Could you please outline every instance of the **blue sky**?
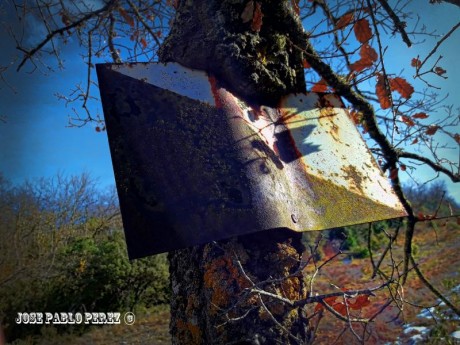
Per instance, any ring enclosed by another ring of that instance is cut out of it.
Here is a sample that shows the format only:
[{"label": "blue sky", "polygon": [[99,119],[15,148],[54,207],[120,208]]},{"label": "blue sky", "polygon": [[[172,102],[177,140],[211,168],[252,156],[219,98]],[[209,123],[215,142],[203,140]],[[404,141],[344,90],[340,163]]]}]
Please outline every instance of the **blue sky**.
[{"label": "blue sky", "polygon": [[[81,128],[68,128],[68,116],[73,114],[72,107],[78,107],[78,103],[66,105],[55,96],[57,92],[67,94],[72,87],[80,81],[80,76],[85,74],[85,68],[75,46],[63,50],[63,57],[65,61],[65,69],[50,73],[45,75],[37,71],[33,73],[10,71],[7,76],[11,84],[16,88],[16,93],[4,85],[0,91],[0,115],[6,116],[6,124],[0,124],[0,170],[4,175],[15,183],[19,183],[24,180],[45,176],[51,176],[59,172],[67,174],[78,174],[83,171],[88,172],[93,176],[98,178],[103,185],[114,184],[114,180],[106,132],[97,133],[93,125],[88,125]],[[95,107],[92,111],[100,111],[100,107]],[[1,38],[4,43],[6,38]]]},{"label": "blue sky", "polygon": [[[16,183],[43,176],[52,176],[58,172],[69,174],[78,174],[84,171],[99,179],[102,186],[114,184],[114,179],[106,132],[96,133],[94,125],[90,124],[82,128],[68,128],[68,115],[72,114],[72,106],[77,107],[78,103],[67,107],[53,95],[57,92],[67,94],[74,85],[80,82],[85,73],[85,65],[82,61],[75,43],[62,47],[62,57],[65,62],[65,69],[45,74],[36,71],[30,75],[30,65],[17,74],[13,68],[5,75],[16,92],[4,84],[0,84],[0,116],[6,116],[6,123],[0,122],[0,171],[9,179]],[[450,93],[448,103],[460,108],[457,89],[460,66],[457,59],[460,54],[460,32],[456,32],[438,52],[444,56],[441,66],[447,70],[448,79],[435,78],[430,81]],[[428,0],[414,1],[412,8],[421,15],[421,22],[441,33],[449,29],[460,17],[460,10],[453,5],[445,4],[436,6],[428,4]],[[396,48],[401,44],[398,37],[384,43],[390,45],[393,52],[386,57],[386,61],[394,73],[398,73],[404,68],[409,71],[410,59],[418,55],[425,56],[428,50],[433,47],[434,41],[428,38],[424,44],[415,46],[409,50]],[[3,29],[0,34],[3,49],[0,58],[0,65],[5,65],[15,56],[20,56],[14,49],[15,44]],[[451,184],[448,191],[460,201],[460,187]],[[423,170],[424,179],[434,175],[428,170]],[[459,152],[454,150],[451,154],[453,158],[458,160]],[[56,65],[52,58],[46,58],[51,65]],[[100,106],[95,105],[94,112],[101,111]],[[37,27],[34,32],[39,33],[41,28]],[[36,38],[32,35],[28,38],[32,41]]]}]

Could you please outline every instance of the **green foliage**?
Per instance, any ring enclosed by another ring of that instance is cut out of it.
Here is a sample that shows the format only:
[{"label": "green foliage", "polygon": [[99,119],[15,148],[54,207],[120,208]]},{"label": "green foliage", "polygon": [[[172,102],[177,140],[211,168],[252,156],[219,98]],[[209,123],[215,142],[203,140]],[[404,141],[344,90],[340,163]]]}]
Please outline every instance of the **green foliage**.
[{"label": "green foliage", "polygon": [[9,341],[21,338],[32,337],[51,332],[85,332],[85,325],[63,326],[56,327],[39,325],[17,325],[14,320],[19,312],[120,312],[167,303],[170,295],[168,265],[166,255],[158,255],[129,262],[115,194],[97,192],[88,177],[78,178],[58,178],[60,183],[54,184],[48,180],[42,180],[36,184],[27,184],[14,188],[0,179],[0,190],[2,197],[0,204],[0,236],[7,240],[0,245],[0,268],[0,321],[3,325]]},{"label": "green foliage", "polygon": [[[432,215],[437,213],[437,217],[448,216],[453,213],[457,215],[460,211],[460,206],[445,192],[446,188],[444,182],[437,182],[427,186],[423,186],[409,185],[404,188],[406,194],[416,212],[426,215]],[[329,240],[340,241],[342,250],[349,252],[354,258],[364,258],[369,256],[369,224],[363,224],[329,230],[328,234]],[[388,234],[392,235],[394,231],[400,224],[400,219],[393,219],[372,223],[371,227],[370,250],[377,251],[389,243]],[[412,248],[413,256],[419,254],[419,249],[417,245],[413,243]],[[435,222],[430,225],[436,229],[437,225]]]},{"label": "green foliage", "polygon": [[49,309],[53,311],[69,310],[74,311],[110,311],[131,310],[141,302],[149,305],[153,305],[167,302],[169,298],[168,267],[165,255],[159,255],[135,261],[131,264],[127,258],[124,238],[119,231],[113,235],[97,241],[93,238],[78,238],[64,248],[58,259],[59,264],[56,270],[62,274],[55,280],[54,291],[51,295],[52,299],[48,304]]},{"label": "green foliage", "polygon": [[329,232],[329,239],[340,241],[342,250],[350,253],[351,256],[357,258],[364,258],[369,256],[369,226],[371,226],[371,230],[370,249],[373,251],[380,249],[388,240],[385,232],[394,227],[397,222],[398,221],[390,220],[386,221],[377,222],[370,224],[350,226],[334,229]]}]

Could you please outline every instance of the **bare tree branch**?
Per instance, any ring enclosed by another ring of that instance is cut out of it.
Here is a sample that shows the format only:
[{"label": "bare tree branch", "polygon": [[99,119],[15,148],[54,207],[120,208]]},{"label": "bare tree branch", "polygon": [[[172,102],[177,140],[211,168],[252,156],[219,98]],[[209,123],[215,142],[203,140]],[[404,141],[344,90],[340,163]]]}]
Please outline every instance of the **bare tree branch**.
[{"label": "bare tree branch", "polygon": [[434,171],[443,173],[444,174],[450,178],[453,182],[460,182],[460,178],[459,173],[455,174],[451,171],[434,162],[428,158],[414,153],[402,151],[398,151],[398,156],[401,158],[407,158],[417,160],[424,163],[432,168]]},{"label": "bare tree branch", "polygon": [[397,15],[395,13],[386,0],[378,0],[379,2],[388,14],[394,23],[395,27],[396,30],[400,32],[402,38],[408,47],[411,47],[412,43],[409,38],[405,30],[406,26],[406,23],[401,21]]},{"label": "bare tree branch", "polygon": [[29,60],[57,35],[61,35],[70,30],[77,27],[86,22],[90,19],[99,16],[105,12],[110,11],[116,2],[112,0],[107,2],[105,6],[99,9],[89,13],[84,16],[78,20],[68,25],[52,31],[37,45],[31,50],[26,50],[18,45],[17,49],[24,52],[24,56],[17,68],[18,72],[28,60]]}]

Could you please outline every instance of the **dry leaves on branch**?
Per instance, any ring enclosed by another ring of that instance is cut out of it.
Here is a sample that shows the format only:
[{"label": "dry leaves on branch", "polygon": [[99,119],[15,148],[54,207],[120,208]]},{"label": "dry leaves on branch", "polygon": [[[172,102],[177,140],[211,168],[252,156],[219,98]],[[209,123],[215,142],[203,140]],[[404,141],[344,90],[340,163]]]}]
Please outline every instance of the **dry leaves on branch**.
[{"label": "dry leaves on branch", "polygon": [[407,126],[411,127],[415,125],[415,122],[408,116],[403,115],[402,117],[401,115],[401,121],[407,125]]},{"label": "dry leaves on branch", "polygon": [[313,92],[322,93],[327,92],[328,88],[328,85],[324,79],[323,78],[320,80],[313,86],[311,91]]},{"label": "dry leaves on branch", "polygon": [[414,90],[413,86],[410,84],[404,79],[399,77],[394,77],[396,78],[388,78],[389,82],[391,91],[395,91],[399,93],[402,97],[407,99],[410,98]]},{"label": "dry leaves on branch", "polygon": [[391,96],[388,89],[385,85],[385,80],[382,74],[377,74],[376,93],[378,99],[380,104],[381,108],[385,110],[391,107],[391,101],[390,96]]},{"label": "dry leaves on branch", "polygon": [[336,25],[336,29],[340,30],[345,28],[347,25],[351,24],[354,19],[354,12],[348,12],[341,16],[337,21],[335,27]]},{"label": "dry leaves on branch", "polygon": [[350,66],[350,70],[355,72],[359,72],[367,68],[372,67],[373,63],[377,61],[378,59],[378,55],[376,51],[368,44],[366,43],[367,44],[363,44],[360,50],[360,59],[352,64]]},{"label": "dry leaves on branch", "polygon": [[133,28],[135,24],[134,21],[134,20],[127,12],[127,11],[120,7],[118,10],[120,14],[128,25]]},{"label": "dry leaves on branch", "polygon": [[444,75],[447,71],[444,69],[440,67],[436,67],[434,70],[436,74],[440,75],[440,76]]},{"label": "dry leaves on branch", "polygon": [[386,87],[385,82],[385,77],[381,74],[377,74],[376,92],[380,105],[382,109],[387,109],[391,107],[391,98],[390,91],[395,91],[399,93],[403,98],[409,99],[414,91],[414,87],[404,79],[400,77],[388,78],[388,87]]},{"label": "dry leaves on branch", "polygon": [[413,115],[412,114],[412,118],[417,119],[425,119],[429,117],[430,116],[423,112],[419,112],[421,113],[417,113]]},{"label": "dry leaves on branch", "polygon": [[[328,305],[338,313],[343,316],[347,316],[348,312],[347,308],[348,309],[353,310],[360,310],[367,306],[371,303],[368,295],[360,295],[356,297],[354,302],[347,301],[347,305],[343,302],[336,302],[337,296],[329,297],[323,299],[323,303]],[[322,303],[318,303],[315,307],[315,313],[324,309],[324,305]]]},{"label": "dry leaves on branch", "polygon": [[349,114],[350,114],[350,117],[355,125],[358,125],[362,123],[363,121],[363,113],[352,109]]},{"label": "dry leaves on branch", "polygon": [[145,50],[146,49],[148,45],[146,40],[143,36],[140,40],[140,42],[142,46],[142,48]]},{"label": "dry leaves on branch", "polygon": [[435,134],[439,128],[440,127],[436,125],[432,125],[428,127],[425,133],[426,133],[426,134],[431,136]]},{"label": "dry leaves on branch", "polygon": [[421,66],[421,61],[417,58],[413,58],[411,61],[411,66],[413,67],[420,68]]},{"label": "dry leaves on branch", "polygon": [[357,40],[361,43],[365,43],[371,39],[372,37],[372,31],[369,24],[368,20],[363,18],[363,19],[358,20],[354,25],[354,32]]}]

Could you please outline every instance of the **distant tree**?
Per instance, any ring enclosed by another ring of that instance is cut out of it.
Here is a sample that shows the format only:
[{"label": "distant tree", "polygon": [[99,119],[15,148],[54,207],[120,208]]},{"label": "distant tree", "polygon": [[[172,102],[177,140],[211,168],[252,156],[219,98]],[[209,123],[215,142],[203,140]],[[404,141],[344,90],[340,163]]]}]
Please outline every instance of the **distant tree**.
[{"label": "distant tree", "polygon": [[[4,326],[8,341],[39,333],[43,325],[16,325],[14,320],[18,312],[108,312],[133,310],[141,305],[149,306],[168,302],[170,295],[168,269],[166,255],[155,256],[129,263],[117,200],[114,189],[103,192],[97,188],[97,182],[86,173],[79,176],[66,177],[62,175],[26,182],[18,186],[13,186],[0,175],[0,283],[0,324]],[[69,327],[62,326],[58,329],[65,332]]]},{"label": "distant tree", "polygon": [[430,184],[421,186],[414,184],[407,185],[404,189],[406,197],[411,203],[412,208],[422,217],[435,217],[433,218],[449,217],[453,215],[458,215],[460,212],[460,204],[448,193],[446,185],[443,181],[436,181]]},{"label": "distant tree", "polygon": [[[388,291],[388,303],[402,310],[405,302],[401,289],[411,270],[438,297],[459,315],[460,310],[425,278],[412,254],[412,241],[416,225],[428,219],[415,214],[401,187],[400,172],[416,174],[417,165],[424,164],[455,182],[459,181],[459,163],[442,156],[441,148],[458,148],[460,137],[457,131],[459,120],[458,112],[451,107],[441,107],[439,97],[428,91],[416,92],[407,76],[395,74],[385,62],[387,49],[382,40],[383,35],[400,38],[410,48],[419,31],[408,27],[404,1],[390,4],[387,0],[307,1],[268,0],[154,1],[111,0],[99,2],[64,2],[42,1],[35,2],[8,0],[23,23],[32,17],[41,21],[47,33],[38,44],[29,46],[23,36],[15,35],[17,47],[24,54],[16,66],[19,70],[28,63],[38,69],[43,62],[39,55],[49,51],[62,64],[57,43],[76,38],[84,49],[88,74],[86,84],[77,88],[66,100],[80,100],[87,111],[93,85],[91,77],[94,62],[106,57],[115,62],[130,61],[176,61],[188,67],[200,69],[213,73],[237,96],[256,104],[275,104],[283,94],[309,90],[319,92],[334,90],[347,104],[352,118],[373,145],[372,151],[391,180],[394,189],[407,212],[403,265],[399,265],[391,256],[394,241],[401,236],[400,226],[388,235],[388,248],[381,254],[392,260],[390,274],[377,264],[374,269],[381,282],[372,290],[322,292],[317,296],[313,295],[314,277],[303,277],[303,267],[313,263],[318,270],[340,255],[340,248],[322,264],[316,263],[314,253],[321,239],[311,246],[312,256],[300,261],[303,250],[300,237],[286,231],[273,231],[187,249],[170,253],[171,281],[173,292],[171,330],[174,344],[232,343],[237,344],[304,343],[313,342],[315,328],[311,322],[313,317],[326,311],[344,322],[348,331],[361,341],[368,338],[368,325],[381,311],[367,319],[359,319],[359,313],[376,289]],[[433,88],[427,76],[446,78],[447,72],[442,66],[441,57],[436,58],[437,48],[450,37],[460,25],[455,24],[424,57],[410,56],[415,77]],[[104,128],[102,118],[88,111],[71,119],[76,126],[96,120],[98,132]],[[431,114],[437,109],[445,114],[439,118]],[[362,325],[358,335],[356,323]],[[447,1],[458,6],[458,1]]]}]

